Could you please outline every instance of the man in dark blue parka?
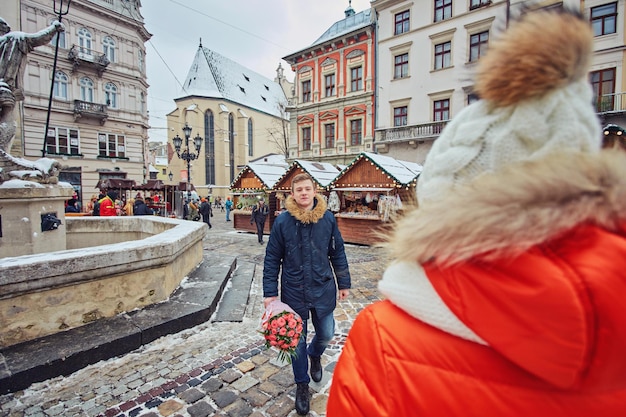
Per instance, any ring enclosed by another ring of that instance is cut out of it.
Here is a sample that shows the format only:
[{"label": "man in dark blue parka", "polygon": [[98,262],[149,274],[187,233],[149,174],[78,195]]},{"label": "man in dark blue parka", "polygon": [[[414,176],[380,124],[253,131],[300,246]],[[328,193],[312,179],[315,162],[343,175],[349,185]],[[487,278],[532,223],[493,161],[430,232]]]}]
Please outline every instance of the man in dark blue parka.
[{"label": "man in dark blue parka", "polygon": [[[334,321],[333,312],[336,306],[338,290],[340,300],[348,298],[351,281],[349,269],[344,249],[344,244],[333,214],[327,208],[325,200],[316,193],[315,183],[308,174],[297,174],[292,181],[292,195],[285,200],[286,211],[279,215],[272,226],[264,262],[263,282],[264,302],[266,306],[278,297],[278,283],[280,271],[281,301],[287,304],[299,314],[303,320],[304,328],[292,365],[295,381],[297,385],[295,406],[298,414],[305,415],[309,412],[309,359],[311,378],[318,383],[322,377],[321,356],[334,334]],[[306,335],[309,315],[316,334],[307,348]]]}]

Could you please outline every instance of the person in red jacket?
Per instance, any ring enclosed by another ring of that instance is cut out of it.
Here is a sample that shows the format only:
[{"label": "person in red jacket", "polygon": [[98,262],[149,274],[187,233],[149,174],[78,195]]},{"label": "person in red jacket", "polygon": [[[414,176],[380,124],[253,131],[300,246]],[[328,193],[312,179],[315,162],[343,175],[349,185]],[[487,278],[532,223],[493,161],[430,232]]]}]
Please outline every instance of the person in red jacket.
[{"label": "person in red jacket", "polygon": [[418,206],[398,220],[386,243],[393,260],[378,285],[386,300],[368,306],[357,316],[335,368],[326,411],[328,417],[478,416],[551,417],[626,416],[626,277],[626,152],[601,149],[601,128],[592,105],[593,93],[587,79],[594,39],[587,19],[567,11],[529,12],[489,48],[478,64],[475,89],[481,98],[452,118],[428,154],[417,187]]},{"label": "person in red jacket", "polygon": [[106,195],[106,196],[99,200],[99,205],[100,209],[99,214],[101,216],[117,216],[117,209],[115,203],[117,196],[117,192],[109,190]]}]

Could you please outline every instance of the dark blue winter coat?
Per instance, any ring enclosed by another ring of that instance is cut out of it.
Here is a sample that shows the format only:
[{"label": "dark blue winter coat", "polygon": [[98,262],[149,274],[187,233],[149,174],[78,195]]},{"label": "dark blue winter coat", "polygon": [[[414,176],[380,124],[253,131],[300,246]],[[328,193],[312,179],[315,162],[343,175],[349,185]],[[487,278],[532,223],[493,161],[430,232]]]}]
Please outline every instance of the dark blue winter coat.
[{"label": "dark blue winter coat", "polygon": [[308,319],[310,309],[314,308],[320,317],[332,312],[336,306],[337,289],[350,289],[351,279],[344,248],[344,243],[333,214],[326,210],[326,202],[317,195],[313,209],[309,211],[301,210],[291,196],[286,199],[286,210],[275,219],[272,227],[264,261],[263,284],[264,297],[278,296],[278,280],[280,271],[281,285],[281,300],[292,308],[304,319]]}]

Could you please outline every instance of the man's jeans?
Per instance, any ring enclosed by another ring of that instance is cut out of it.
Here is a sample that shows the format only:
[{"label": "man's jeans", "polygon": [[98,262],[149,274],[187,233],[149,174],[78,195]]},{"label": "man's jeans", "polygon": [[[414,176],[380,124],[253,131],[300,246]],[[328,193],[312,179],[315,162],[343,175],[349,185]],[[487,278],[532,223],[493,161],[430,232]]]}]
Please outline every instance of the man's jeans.
[{"label": "man's jeans", "polygon": [[313,308],[310,312],[311,319],[315,332],[315,334],[307,349],[306,341],[307,339],[307,324],[308,320],[303,320],[303,333],[296,348],[296,356],[292,361],[292,367],[296,384],[301,383],[310,383],[310,378],[308,373],[309,365],[308,356],[321,357],[327,346],[334,336],[335,321],[332,313],[322,317],[318,317],[316,312]]}]

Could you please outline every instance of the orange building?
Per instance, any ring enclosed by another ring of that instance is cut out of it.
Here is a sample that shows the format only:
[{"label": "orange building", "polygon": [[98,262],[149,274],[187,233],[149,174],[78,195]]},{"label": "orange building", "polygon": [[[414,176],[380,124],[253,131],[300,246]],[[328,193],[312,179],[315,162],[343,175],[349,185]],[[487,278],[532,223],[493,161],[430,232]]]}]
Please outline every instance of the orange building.
[{"label": "orange building", "polygon": [[335,23],[310,46],[284,57],[295,73],[294,90],[289,105],[290,129],[289,160],[304,159],[345,165],[361,152],[373,151],[375,119],[375,18],[371,9],[356,13],[350,5],[345,11],[345,18]]}]

